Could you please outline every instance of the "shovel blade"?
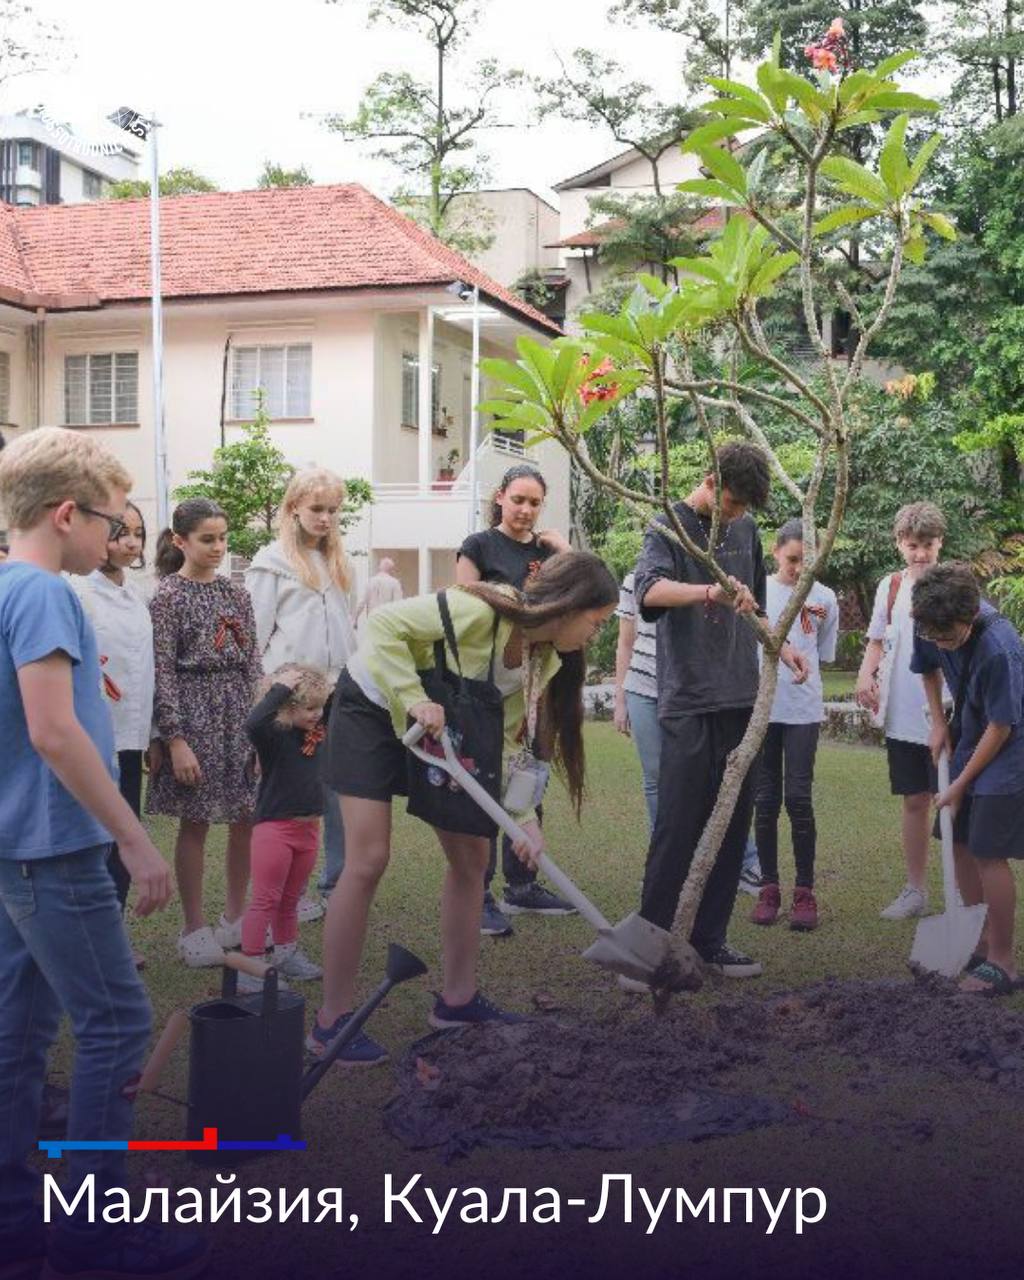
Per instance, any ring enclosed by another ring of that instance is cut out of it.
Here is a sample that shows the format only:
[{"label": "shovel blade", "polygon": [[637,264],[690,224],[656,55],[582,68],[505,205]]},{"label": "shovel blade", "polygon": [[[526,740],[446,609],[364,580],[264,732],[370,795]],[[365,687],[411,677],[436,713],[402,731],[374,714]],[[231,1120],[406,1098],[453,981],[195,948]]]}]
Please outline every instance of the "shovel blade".
[{"label": "shovel blade", "polygon": [[981,904],[952,910],[923,919],[918,923],[911,954],[911,965],[952,978],[960,974],[978,944],[985,921],[987,908]]},{"label": "shovel blade", "polygon": [[584,953],[584,958],[605,969],[641,981],[650,981],[668,954],[671,934],[634,913],[612,927],[599,931],[597,939]]}]

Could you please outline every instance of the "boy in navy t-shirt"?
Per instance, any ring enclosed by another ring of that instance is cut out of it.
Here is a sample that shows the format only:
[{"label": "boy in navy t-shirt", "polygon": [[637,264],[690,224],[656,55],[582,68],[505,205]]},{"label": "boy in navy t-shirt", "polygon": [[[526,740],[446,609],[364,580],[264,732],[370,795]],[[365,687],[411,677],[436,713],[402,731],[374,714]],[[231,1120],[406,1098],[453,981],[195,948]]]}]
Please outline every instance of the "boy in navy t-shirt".
[{"label": "boy in navy t-shirt", "polygon": [[[989,908],[980,946],[960,987],[966,992],[990,995],[1009,994],[1018,978],[1014,947],[1015,880],[1008,860],[1024,858],[1024,644],[1012,624],[982,598],[971,567],[952,562],[928,568],[913,586],[912,609],[916,627],[912,669],[922,675],[932,718],[931,748],[936,761],[941,750],[950,751],[952,783],[936,800],[937,807],[948,805],[953,812],[957,882],[965,905],[984,903]],[[953,724],[946,724],[942,704],[942,675],[955,698]]]},{"label": "boy in navy t-shirt", "polygon": [[[57,427],[28,432],[0,453],[0,503],[10,529],[10,557],[0,568],[0,723],[3,727],[5,774],[0,796],[0,1266],[37,1268],[46,1254],[52,1274],[69,1277],[172,1274],[186,1280],[206,1263],[206,1247],[200,1240],[105,1223],[98,1212],[90,1223],[84,1196],[71,1218],[58,1215],[53,1235],[47,1244],[35,1203],[36,1178],[27,1161],[36,1144],[46,1057],[65,1013],[77,1041],[67,1135],[74,1142],[107,1142],[130,1137],[133,1097],[151,1026],[149,1003],[135,967],[107,857],[112,838],[136,887],[136,912],[143,915],[166,905],[172,890],[169,869],[121,795],[114,779],[115,746],[93,630],[62,571],[87,574],[102,564],[122,524],[130,478],[114,457],[86,435]],[[105,1150],[72,1150],[66,1159],[67,1204],[87,1177],[94,1178],[98,1205],[109,1188],[124,1184],[124,1154]]]}]

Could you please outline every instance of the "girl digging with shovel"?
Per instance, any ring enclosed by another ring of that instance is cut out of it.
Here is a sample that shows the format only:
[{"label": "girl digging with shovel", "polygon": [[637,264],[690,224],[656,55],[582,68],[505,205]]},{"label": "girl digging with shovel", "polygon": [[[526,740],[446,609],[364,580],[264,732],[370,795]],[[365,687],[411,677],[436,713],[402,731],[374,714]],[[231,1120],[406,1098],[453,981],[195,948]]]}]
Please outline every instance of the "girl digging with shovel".
[{"label": "girl digging with shovel", "polygon": [[[455,734],[472,726],[475,738],[464,732],[460,754],[474,759],[467,767],[501,778],[512,756],[522,760],[521,738],[524,722],[533,720],[541,693],[547,690],[544,732],[578,812],[583,789],[582,686],[585,670],[583,647],[610,615],[618,599],[618,586],[606,566],[592,554],[568,551],[551,557],[521,591],[480,583],[387,606],[372,614],[359,648],[338,682],[329,728],[327,780],[340,795],[347,851],[345,868],[329,902],[324,937],[324,1000],[307,1045],[322,1054],[350,1020],[370,907],[390,856],[391,799],[412,789],[409,811],[431,822],[448,861],[441,906],[443,985],[429,1018],[434,1027],[457,1027],[514,1018],[479,994],[476,977],[489,826],[464,794],[451,792],[441,771],[436,779],[408,767],[410,758],[399,740],[412,719],[436,736],[446,724]],[[374,1065],[387,1059],[384,1048],[362,1033],[339,1056],[349,1064]],[[518,857],[533,863],[544,845],[531,807],[514,813],[534,844],[515,846]],[[458,725],[426,691],[424,681],[440,694],[439,674],[457,685]],[[487,760],[493,744],[498,757]]]}]

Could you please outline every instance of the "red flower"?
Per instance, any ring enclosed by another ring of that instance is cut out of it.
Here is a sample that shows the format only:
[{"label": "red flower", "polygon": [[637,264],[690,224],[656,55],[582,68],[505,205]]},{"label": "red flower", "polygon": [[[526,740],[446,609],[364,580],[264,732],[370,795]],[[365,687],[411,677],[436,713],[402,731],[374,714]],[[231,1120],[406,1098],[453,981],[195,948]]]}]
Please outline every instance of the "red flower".
[{"label": "red flower", "polygon": [[[589,370],[578,392],[581,401],[585,407],[595,400],[601,401],[612,399],[618,394],[619,386],[615,383],[601,383],[597,385],[589,385],[595,378],[604,376],[612,372],[614,367],[610,358],[606,357],[600,364]],[[585,355],[581,361],[581,365],[586,368],[589,364],[590,357]]]}]

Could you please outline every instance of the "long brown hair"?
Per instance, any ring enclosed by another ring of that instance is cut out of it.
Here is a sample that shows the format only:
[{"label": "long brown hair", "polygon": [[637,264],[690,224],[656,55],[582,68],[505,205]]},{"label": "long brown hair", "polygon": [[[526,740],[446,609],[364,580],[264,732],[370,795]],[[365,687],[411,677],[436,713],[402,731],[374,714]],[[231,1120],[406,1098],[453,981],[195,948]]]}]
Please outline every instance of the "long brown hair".
[{"label": "long brown hair", "polygon": [[541,472],[534,466],[528,463],[519,463],[510,467],[502,477],[490,500],[490,527],[495,528],[501,524],[503,516],[502,510],[498,498],[516,479],[530,479],[539,484],[546,498],[547,492],[547,484]]},{"label": "long brown hair", "polygon": [[158,577],[166,577],[176,572],[183,566],[185,559],[184,553],[173,542],[173,534],[184,538],[197,529],[205,520],[219,518],[227,519],[226,512],[215,501],[204,498],[190,498],[180,503],[173,512],[171,526],[162,530],[158,538],[155,556],[155,567]]},{"label": "long brown hair", "polygon": [[[600,558],[588,552],[568,551],[550,556],[527,581],[522,590],[511,595],[508,588],[480,582],[460,588],[484,600],[496,613],[528,633],[541,626],[581,611],[603,608],[618,602],[619,590],[615,578]],[[552,760],[565,782],[578,818],[585,787],[585,753],[582,732],[583,713],[582,690],[586,671],[585,650],[561,654],[562,665],[545,690],[539,734],[539,754]]]}]

